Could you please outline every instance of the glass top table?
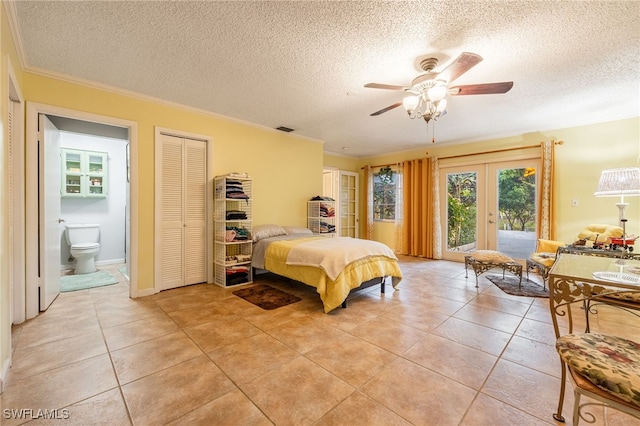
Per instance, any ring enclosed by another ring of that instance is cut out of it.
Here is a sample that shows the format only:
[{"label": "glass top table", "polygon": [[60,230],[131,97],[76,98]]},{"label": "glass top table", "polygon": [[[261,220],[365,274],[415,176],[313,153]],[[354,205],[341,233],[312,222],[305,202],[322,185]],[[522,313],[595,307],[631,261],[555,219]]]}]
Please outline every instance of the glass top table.
[{"label": "glass top table", "polygon": [[573,332],[575,314],[569,308],[576,306],[582,309],[586,324],[586,331],[589,332],[589,313],[596,313],[589,308],[596,305],[605,304],[619,307],[626,310],[636,312],[640,312],[640,260],[636,258],[632,259],[625,259],[613,257],[595,256],[566,253],[560,253],[549,273],[550,309],[556,338],[560,336],[559,319],[569,320],[567,324],[569,332]]},{"label": "glass top table", "polygon": [[[624,321],[640,317],[640,257],[627,258],[613,257],[605,255],[590,255],[558,252],[558,256],[549,273],[549,295],[550,311],[556,340],[562,335],[574,333],[574,327],[578,333],[590,333],[590,317],[598,315],[601,307],[605,306],[625,312]],[[567,372],[565,362],[560,357],[561,376],[559,397],[557,410],[552,417],[559,421],[564,421],[562,416]],[[579,413],[585,407],[594,403],[586,403],[577,408]]]},{"label": "glass top table", "polygon": [[573,281],[585,282],[603,285],[621,287],[634,288],[640,292],[640,260],[636,259],[625,259],[612,257],[598,256],[587,256],[578,254],[564,253],[561,252],[549,273],[549,277],[557,279],[561,278]]}]

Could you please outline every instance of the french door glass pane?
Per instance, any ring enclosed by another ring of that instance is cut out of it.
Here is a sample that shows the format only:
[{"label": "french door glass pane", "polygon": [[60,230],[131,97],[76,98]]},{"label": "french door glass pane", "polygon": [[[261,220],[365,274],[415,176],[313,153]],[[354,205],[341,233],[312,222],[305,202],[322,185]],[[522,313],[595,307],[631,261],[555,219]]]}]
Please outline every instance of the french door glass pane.
[{"label": "french door glass pane", "polygon": [[451,251],[466,252],[475,250],[477,246],[477,183],[478,176],[476,172],[466,172],[462,173],[447,173],[447,250]]},{"label": "french door glass pane", "polygon": [[340,210],[339,234],[340,236],[357,238],[357,204],[356,206],[357,198],[357,175],[353,174],[347,174],[347,172],[341,172],[339,180],[340,184]]},{"label": "french door glass pane", "polygon": [[527,258],[535,250],[536,238],[536,167],[524,167],[522,168],[512,168],[500,169],[497,174],[498,186],[498,198],[497,247],[499,251],[513,258]]}]

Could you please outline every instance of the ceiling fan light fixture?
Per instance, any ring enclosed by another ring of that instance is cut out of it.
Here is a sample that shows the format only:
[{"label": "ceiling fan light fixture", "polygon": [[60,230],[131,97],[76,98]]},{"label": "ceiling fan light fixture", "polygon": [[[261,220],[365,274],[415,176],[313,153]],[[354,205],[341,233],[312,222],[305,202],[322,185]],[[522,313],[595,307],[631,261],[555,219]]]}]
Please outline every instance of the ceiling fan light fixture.
[{"label": "ceiling fan light fixture", "polygon": [[424,111],[421,115],[416,114],[416,116],[420,117],[424,119],[427,124],[432,120],[437,120],[440,116],[444,114],[446,108],[447,102],[446,98],[440,101],[434,102],[426,101],[426,107]]},{"label": "ceiling fan light fixture", "polygon": [[404,97],[402,103],[404,108],[411,117],[420,103],[421,98],[417,95],[411,95]]},{"label": "ceiling fan light fixture", "polygon": [[426,92],[422,92],[421,94],[408,96],[404,98],[402,104],[411,119],[422,118],[427,122],[440,116],[446,107],[446,97],[439,100],[432,101]]},{"label": "ceiling fan light fixture", "polygon": [[446,97],[447,93],[447,83],[443,80],[435,80],[432,87],[429,88],[426,92],[428,99],[433,102],[441,101]]},{"label": "ceiling fan light fixture", "polygon": [[438,63],[438,59],[433,57],[423,59],[420,63],[420,68],[425,72],[413,79],[410,86],[403,86],[375,83],[368,83],[364,87],[389,90],[402,91],[411,95],[404,98],[402,102],[397,102],[387,107],[370,114],[370,116],[377,116],[402,105],[411,119],[423,118],[427,123],[446,114],[447,96],[468,95],[496,94],[507,93],[513,86],[513,81],[505,82],[478,84],[471,84],[449,87],[452,82],[482,61],[482,57],[474,53],[463,52],[446,66],[443,70],[438,72],[434,71]]}]

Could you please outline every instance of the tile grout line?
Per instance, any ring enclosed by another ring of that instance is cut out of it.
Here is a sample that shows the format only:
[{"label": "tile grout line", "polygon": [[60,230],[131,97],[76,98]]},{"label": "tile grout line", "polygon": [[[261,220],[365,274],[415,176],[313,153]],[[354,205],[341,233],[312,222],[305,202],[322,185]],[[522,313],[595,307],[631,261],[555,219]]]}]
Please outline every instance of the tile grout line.
[{"label": "tile grout line", "polygon": [[[116,370],[111,351],[104,333],[104,328],[102,322],[98,313],[97,305],[96,301],[92,297],[92,302],[99,325],[104,344],[108,354],[111,365],[112,371],[115,378],[117,384],[118,392],[121,398],[125,408],[127,416],[131,425],[135,425],[131,414],[129,405],[126,398],[125,398],[121,383]],[[127,280],[127,288],[129,287],[129,283]]]}]

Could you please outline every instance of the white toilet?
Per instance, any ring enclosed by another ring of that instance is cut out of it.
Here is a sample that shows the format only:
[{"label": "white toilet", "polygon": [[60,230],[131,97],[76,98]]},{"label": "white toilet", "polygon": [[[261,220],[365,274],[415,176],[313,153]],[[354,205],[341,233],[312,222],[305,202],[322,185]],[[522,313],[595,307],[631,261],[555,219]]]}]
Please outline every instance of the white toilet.
[{"label": "white toilet", "polygon": [[76,260],[75,274],[84,274],[97,271],[96,270],[94,257],[98,254],[100,248],[99,239],[99,224],[67,224],[65,230],[66,240],[70,247],[70,253]]}]

